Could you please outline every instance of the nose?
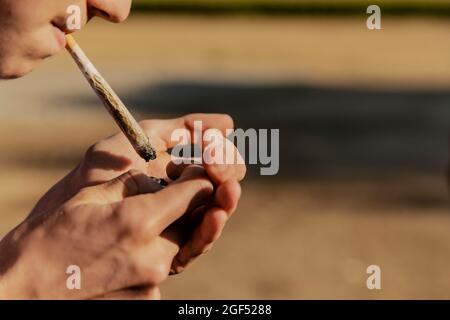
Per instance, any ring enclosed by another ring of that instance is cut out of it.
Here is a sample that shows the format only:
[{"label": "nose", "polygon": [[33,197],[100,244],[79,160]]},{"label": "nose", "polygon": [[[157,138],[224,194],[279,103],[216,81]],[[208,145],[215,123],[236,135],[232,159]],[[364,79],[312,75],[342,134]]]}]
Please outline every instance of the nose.
[{"label": "nose", "polygon": [[132,0],[88,0],[87,3],[89,18],[96,16],[100,17],[112,22],[117,23],[123,22],[128,16],[130,12]]}]

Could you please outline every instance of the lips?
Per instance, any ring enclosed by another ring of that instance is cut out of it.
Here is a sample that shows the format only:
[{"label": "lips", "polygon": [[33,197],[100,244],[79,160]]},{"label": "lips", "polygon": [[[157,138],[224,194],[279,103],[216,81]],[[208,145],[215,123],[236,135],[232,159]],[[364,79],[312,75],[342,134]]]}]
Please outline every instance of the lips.
[{"label": "lips", "polygon": [[67,45],[66,44],[65,32],[55,24],[53,23],[52,22],[52,27],[53,27],[56,39],[60,47],[63,48]]},{"label": "lips", "polygon": [[66,31],[54,22],[52,22],[52,24],[56,39],[59,45],[62,49],[65,48],[66,44]]}]

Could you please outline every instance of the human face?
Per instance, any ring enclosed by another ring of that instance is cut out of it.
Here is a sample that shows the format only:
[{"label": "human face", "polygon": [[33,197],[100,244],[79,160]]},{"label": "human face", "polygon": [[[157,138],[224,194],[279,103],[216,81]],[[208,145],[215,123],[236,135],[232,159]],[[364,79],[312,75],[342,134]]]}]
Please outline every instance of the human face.
[{"label": "human face", "polygon": [[68,9],[71,5],[77,5],[81,10],[81,26],[85,25],[92,17],[97,16],[101,17],[112,22],[121,22],[127,18],[129,14],[132,0],[0,0],[0,78],[15,78],[20,77],[30,72],[43,60],[61,51],[65,46],[65,39],[64,35],[71,32],[67,27]]}]

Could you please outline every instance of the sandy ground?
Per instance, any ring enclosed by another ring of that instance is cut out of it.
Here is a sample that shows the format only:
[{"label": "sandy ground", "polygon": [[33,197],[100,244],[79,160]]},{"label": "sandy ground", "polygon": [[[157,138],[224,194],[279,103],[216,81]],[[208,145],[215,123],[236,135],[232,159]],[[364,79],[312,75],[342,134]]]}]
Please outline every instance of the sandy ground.
[{"label": "sandy ground", "polygon": [[[169,117],[190,112],[229,112],[241,128],[281,128],[281,173],[275,177],[260,177],[257,168],[251,168],[240,207],[217,246],[184,274],[171,278],[163,287],[164,298],[358,298],[450,298],[450,220],[446,176],[448,136],[450,125],[450,51],[449,22],[417,19],[384,20],[382,32],[368,32],[362,20],[237,18],[137,17],[120,26],[94,23],[79,35],[79,41],[118,92],[140,117]],[[0,84],[0,219],[0,234],[4,234],[25,216],[39,196],[75,165],[89,145],[116,130],[68,57],[63,55],[49,61],[29,77]],[[367,265],[376,264],[382,268],[382,291],[370,291],[365,286]]]}]

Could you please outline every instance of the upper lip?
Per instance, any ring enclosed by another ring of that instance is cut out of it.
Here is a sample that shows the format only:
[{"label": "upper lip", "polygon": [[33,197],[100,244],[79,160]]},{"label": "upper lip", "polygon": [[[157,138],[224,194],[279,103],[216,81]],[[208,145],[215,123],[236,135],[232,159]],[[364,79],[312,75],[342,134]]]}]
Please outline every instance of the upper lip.
[{"label": "upper lip", "polygon": [[67,28],[67,24],[65,22],[63,23],[59,22],[60,20],[63,21],[66,19],[56,19],[51,22],[52,25],[57,28],[61,31],[66,34],[69,34],[74,32],[77,30],[71,30]]}]

